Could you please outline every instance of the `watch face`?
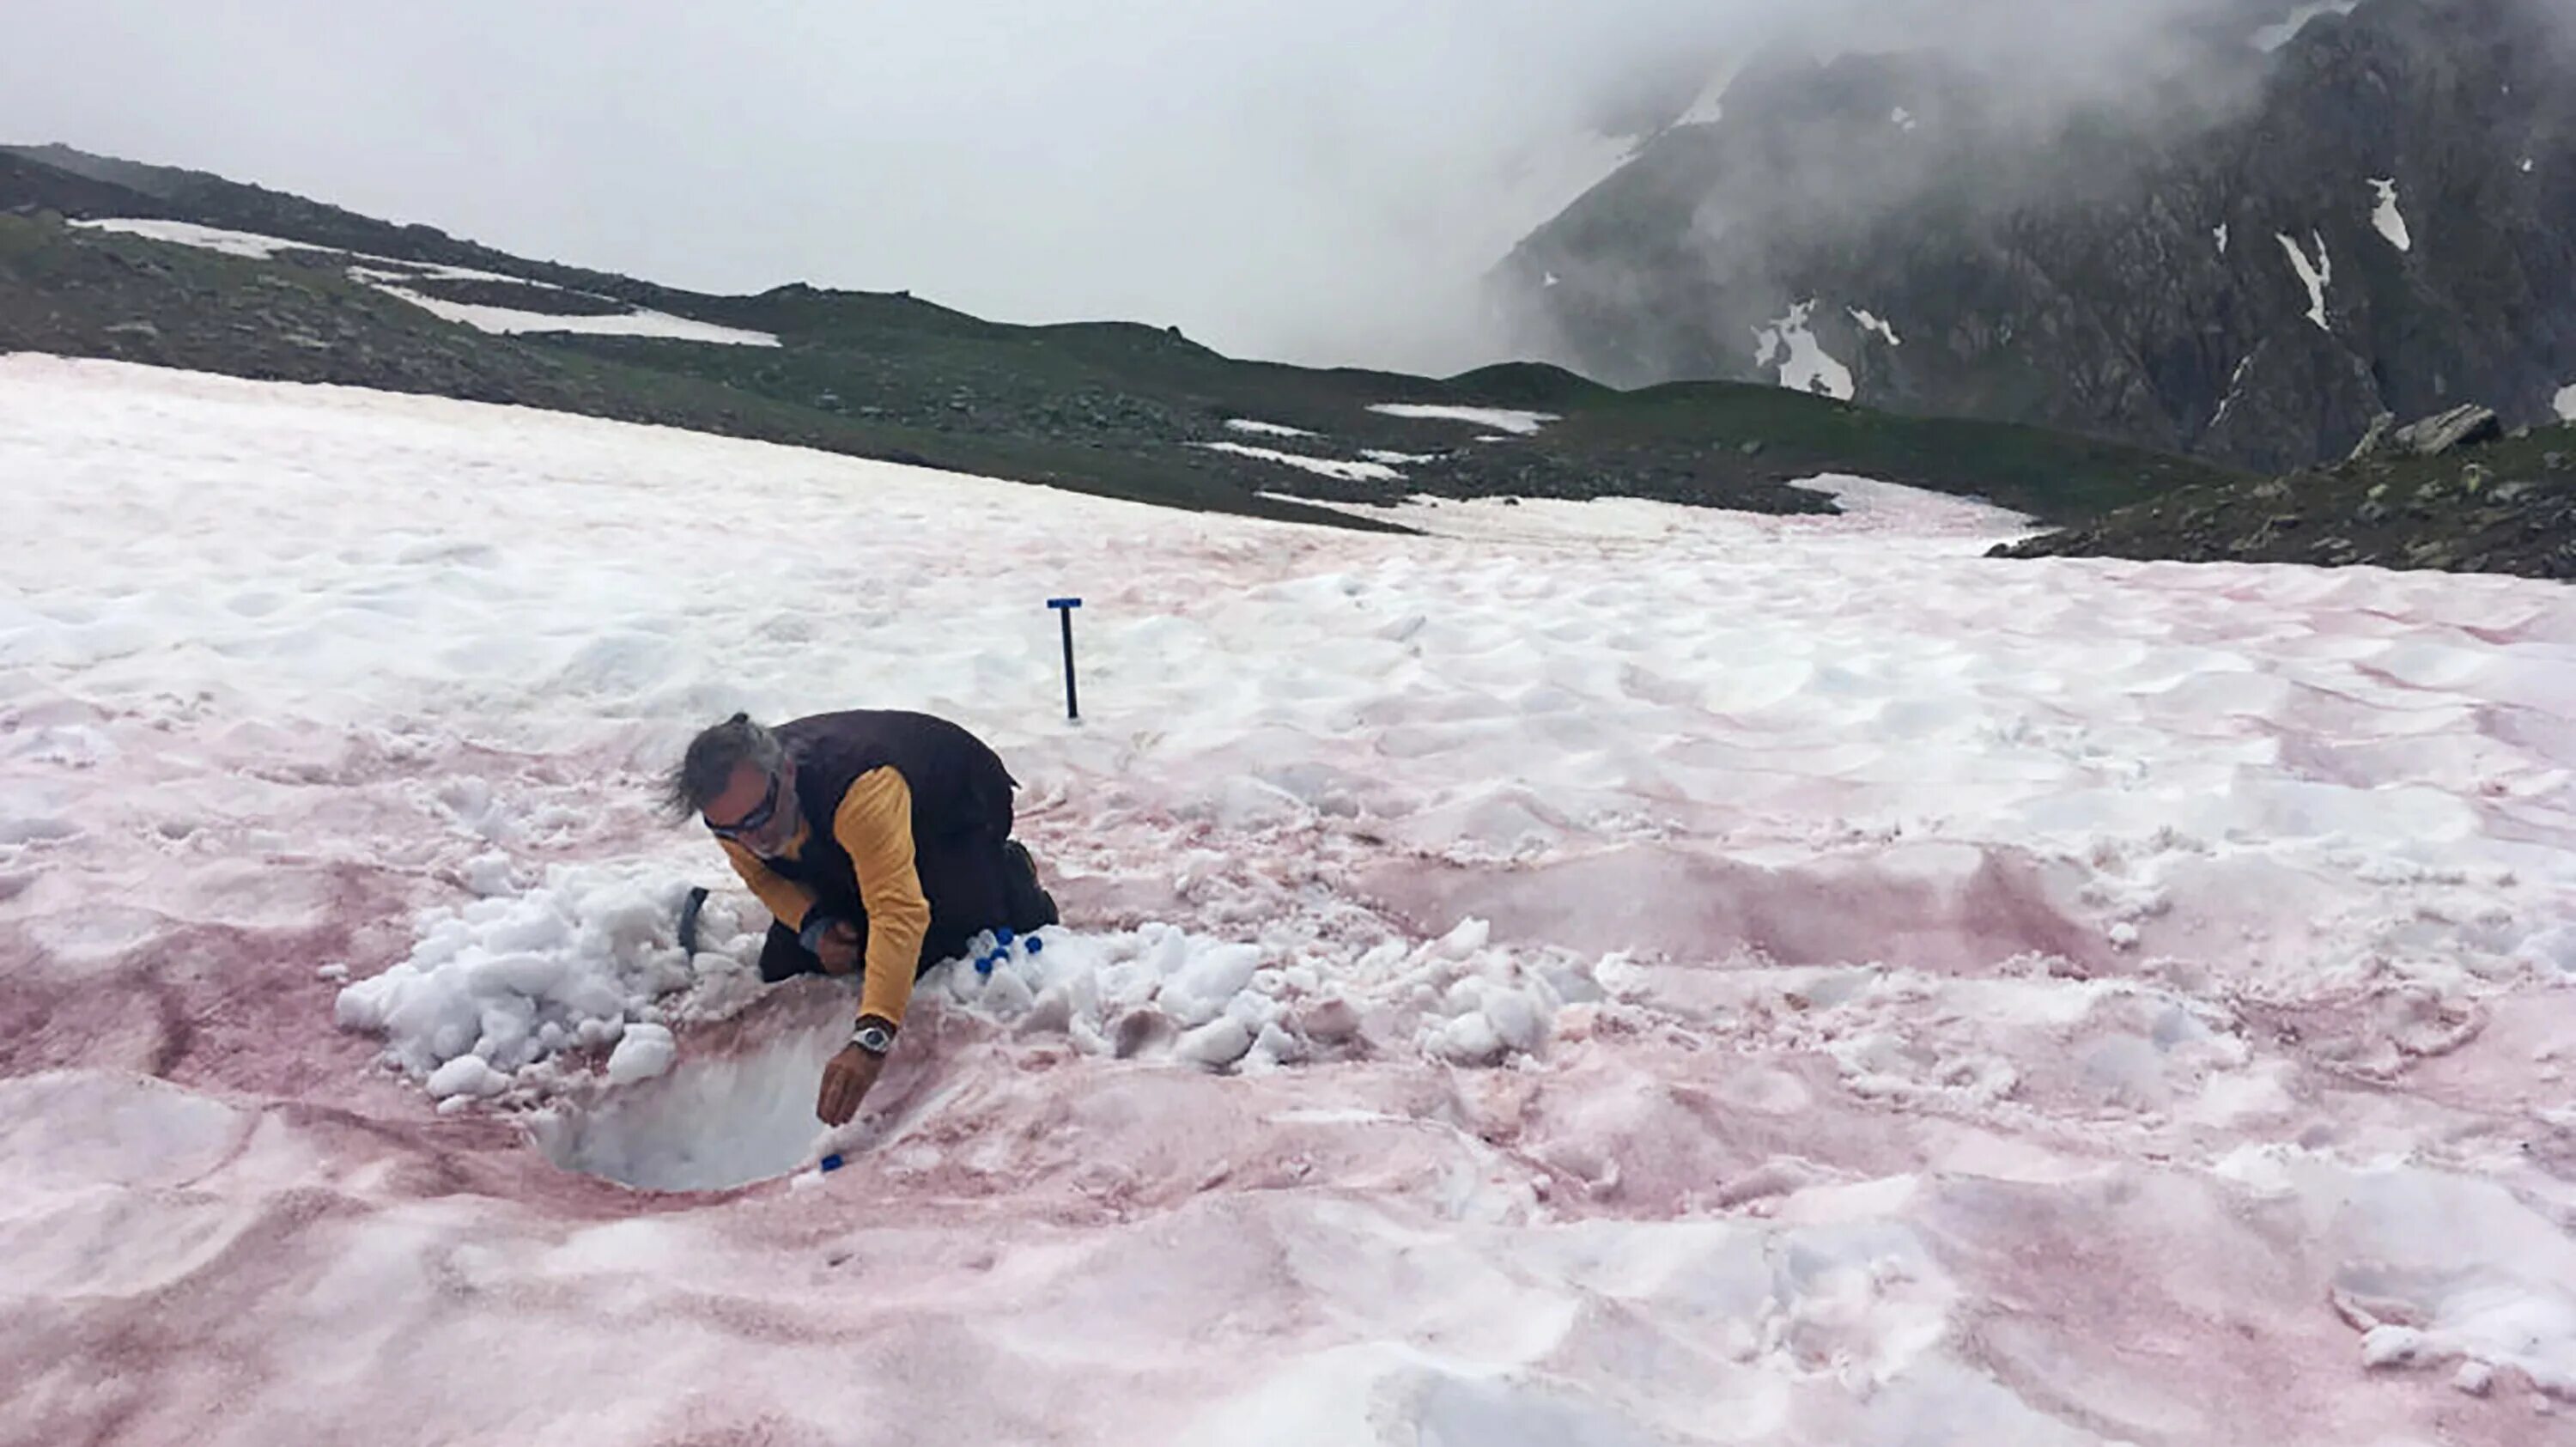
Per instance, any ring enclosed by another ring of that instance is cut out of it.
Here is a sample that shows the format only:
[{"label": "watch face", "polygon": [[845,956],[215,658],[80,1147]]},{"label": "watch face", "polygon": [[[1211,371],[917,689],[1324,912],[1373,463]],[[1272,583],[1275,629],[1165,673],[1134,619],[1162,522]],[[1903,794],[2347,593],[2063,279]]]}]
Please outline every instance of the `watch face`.
[{"label": "watch face", "polygon": [[872,1024],[858,1028],[852,1039],[863,1049],[878,1054],[885,1053],[891,1046],[892,1034],[882,1026]]}]

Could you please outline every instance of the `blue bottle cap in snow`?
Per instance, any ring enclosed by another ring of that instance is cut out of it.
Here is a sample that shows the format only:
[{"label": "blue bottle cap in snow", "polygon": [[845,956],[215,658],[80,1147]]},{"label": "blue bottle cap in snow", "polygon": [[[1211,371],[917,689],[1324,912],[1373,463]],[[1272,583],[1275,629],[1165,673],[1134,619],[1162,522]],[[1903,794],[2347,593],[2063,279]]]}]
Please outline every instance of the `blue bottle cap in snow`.
[{"label": "blue bottle cap in snow", "polygon": [[1043,947],[1043,942],[1040,937],[1033,935],[1024,940],[1025,948],[1028,953],[1034,954],[1040,952]]},{"label": "blue bottle cap in snow", "polygon": [[998,961],[997,957],[988,955],[976,960],[975,967],[979,975],[990,976]]},{"label": "blue bottle cap in snow", "polygon": [[1015,938],[1014,931],[1007,927],[1000,927],[995,932],[995,938],[1000,946],[1007,947],[1012,944]]},{"label": "blue bottle cap in snow", "polygon": [[829,1172],[839,1169],[844,1163],[843,1155],[836,1153],[823,1156],[818,1164],[821,1171]]}]

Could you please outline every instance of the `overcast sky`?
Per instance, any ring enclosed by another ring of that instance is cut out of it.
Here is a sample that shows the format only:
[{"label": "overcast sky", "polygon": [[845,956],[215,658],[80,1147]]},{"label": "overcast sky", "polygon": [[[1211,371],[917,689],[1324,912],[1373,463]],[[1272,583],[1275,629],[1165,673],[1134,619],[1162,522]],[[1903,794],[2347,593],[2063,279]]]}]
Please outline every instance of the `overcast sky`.
[{"label": "overcast sky", "polygon": [[539,256],[710,290],[753,290],[788,281],[914,293],[1000,320],[1119,318],[1167,324],[1235,353],[1448,371],[1481,362],[1470,297],[1478,275],[1612,158],[1587,137],[1642,97],[1682,89],[1783,23],[1830,24],[1846,37],[1961,34],[1963,16],[2113,63],[2150,13],[2223,0],[922,0],[538,0],[389,5],[369,0],[29,0],[0,53],[0,136],[206,169]]}]

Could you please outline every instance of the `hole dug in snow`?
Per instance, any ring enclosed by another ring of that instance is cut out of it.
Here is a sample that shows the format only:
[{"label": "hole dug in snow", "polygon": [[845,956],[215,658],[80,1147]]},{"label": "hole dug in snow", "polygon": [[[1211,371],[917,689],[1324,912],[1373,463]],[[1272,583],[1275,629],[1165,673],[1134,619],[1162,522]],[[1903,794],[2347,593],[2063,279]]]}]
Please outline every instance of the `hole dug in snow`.
[{"label": "hole dug in snow", "polygon": [[[1508,947],[1490,946],[1484,924],[1470,919],[1440,938],[1414,943],[1391,939],[1359,956],[1282,965],[1263,946],[1196,934],[1163,923],[1091,936],[1048,929],[1039,954],[1023,944],[997,953],[988,972],[960,960],[931,971],[915,989],[915,1020],[946,1014],[989,1038],[1039,1037],[1095,1059],[1218,1074],[1252,1073],[1398,1048],[1453,1067],[1489,1068],[1542,1049],[1565,997],[1600,998],[1587,970],[1561,961],[1523,961]],[[558,1096],[530,1127],[538,1147],[560,1167],[655,1191],[720,1190],[794,1174],[811,1163],[829,1135],[813,1112],[822,1068],[847,1037],[850,992],[811,981],[812,994],[786,995],[695,1031],[675,1054],[657,1040],[650,1059],[625,1072],[614,1055],[604,1076]],[[1363,1015],[1380,1012],[1384,1039],[1363,1042]]]},{"label": "hole dug in snow", "polygon": [[627,1083],[604,1082],[588,1101],[561,1100],[532,1121],[533,1142],[556,1166],[651,1191],[720,1191],[787,1175],[808,1162],[826,1129],[814,1113],[823,1066],[848,1038],[848,1002],[834,995],[772,1018],[764,1031],[724,1031],[733,1041],[692,1045],[662,1075]]}]

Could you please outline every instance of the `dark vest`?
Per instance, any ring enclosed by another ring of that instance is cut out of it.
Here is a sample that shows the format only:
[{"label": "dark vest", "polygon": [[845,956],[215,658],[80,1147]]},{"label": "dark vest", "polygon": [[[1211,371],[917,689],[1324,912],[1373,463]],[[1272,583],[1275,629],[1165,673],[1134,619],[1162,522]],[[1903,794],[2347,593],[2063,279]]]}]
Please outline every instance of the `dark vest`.
[{"label": "dark vest", "polygon": [[809,887],[825,910],[855,920],[864,918],[852,860],[834,835],[834,817],[848,789],[859,777],[880,767],[893,767],[907,782],[916,855],[926,844],[981,830],[1000,840],[1011,832],[1015,781],[990,747],[958,725],[930,715],[901,711],[859,710],[808,716],[781,725],[774,731],[796,762],[798,806],[808,832],[797,859],[763,859],[774,872]]}]

